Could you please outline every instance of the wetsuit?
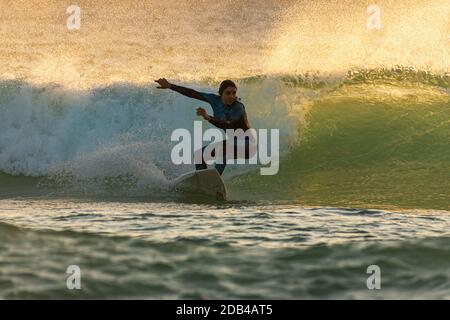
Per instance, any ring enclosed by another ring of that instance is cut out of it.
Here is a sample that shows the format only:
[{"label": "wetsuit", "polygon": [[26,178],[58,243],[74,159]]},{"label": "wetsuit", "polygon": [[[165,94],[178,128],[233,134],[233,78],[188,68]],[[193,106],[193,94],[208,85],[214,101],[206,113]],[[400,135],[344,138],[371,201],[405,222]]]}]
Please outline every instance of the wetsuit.
[{"label": "wetsuit", "polygon": [[[250,127],[244,105],[240,102],[236,100],[230,105],[225,105],[222,101],[220,96],[216,94],[199,92],[195,90],[171,84],[170,90],[171,89],[183,95],[209,103],[213,110],[213,117],[208,121],[213,125],[224,130],[229,129],[238,130],[236,129],[248,130]],[[226,166],[226,142],[224,139],[223,144],[223,163],[221,164],[216,163],[215,167],[220,174],[222,174]],[[245,137],[245,159],[249,159],[249,148],[250,142],[248,137]],[[196,170],[206,169],[207,166],[202,156],[202,164],[196,164]],[[235,160],[237,155],[237,137],[235,137],[234,146],[234,154]],[[203,151],[206,147],[206,146],[202,148],[202,154],[203,156]],[[214,150],[211,156],[215,156]]]}]

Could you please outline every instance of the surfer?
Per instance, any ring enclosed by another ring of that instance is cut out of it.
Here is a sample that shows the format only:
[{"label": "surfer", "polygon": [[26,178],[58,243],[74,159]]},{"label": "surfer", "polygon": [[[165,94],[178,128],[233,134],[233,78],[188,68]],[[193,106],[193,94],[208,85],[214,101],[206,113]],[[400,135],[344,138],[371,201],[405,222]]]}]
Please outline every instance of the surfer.
[{"label": "surfer", "polygon": [[[196,114],[215,126],[223,130],[230,129],[236,130],[241,129],[246,132],[250,127],[244,105],[239,101],[240,99],[236,96],[237,90],[236,84],[230,80],[225,80],[221,82],[218,93],[219,95],[211,93],[205,93],[170,83],[165,78],[161,78],[155,81],[160,85],[157,89],[170,89],[188,97],[206,102],[211,105],[213,112],[213,116],[209,115],[205,109],[201,107],[196,109]],[[228,148],[233,150],[227,150],[227,146],[226,140],[215,143],[211,147],[218,147],[222,148],[223,159],[222,163],[216,163],[215,167],[221,176],[226,166],[227,159],[237,159],[238,154],[237,149],[243,146],[245,153],[245,159],[249,159],[256,151],[252,142],[247,135],[243,139],[239,139],[235,135],[234,140],[234,148]],[[195,164],[197,170],[201,170],[207,168],[203,154],[204,149],[208,146],[205,146],[200,150],[195,151],[201,153],[202,164]],[[216,148],[210,153],[214,157]]]}]

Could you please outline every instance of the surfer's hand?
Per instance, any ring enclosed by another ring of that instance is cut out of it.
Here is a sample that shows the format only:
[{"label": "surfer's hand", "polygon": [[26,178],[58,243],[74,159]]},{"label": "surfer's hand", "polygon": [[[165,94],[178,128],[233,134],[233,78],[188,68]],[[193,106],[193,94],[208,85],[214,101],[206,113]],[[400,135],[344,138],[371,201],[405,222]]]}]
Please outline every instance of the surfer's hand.
[{"label": "surfer's hand", "polygon": [[197,115],[202,117],[206,120],[210,119],[209,118],[209,116],[204,108],[203,108],[200,107],[196,109],[196,113]]},{"label": "surfer's hand", "polygon": [[157,82],[160,86],[156,88],[161,89],[166,89],[171,87],[171,85],[165,78],[161,78],[157,80],[154,81]]}]

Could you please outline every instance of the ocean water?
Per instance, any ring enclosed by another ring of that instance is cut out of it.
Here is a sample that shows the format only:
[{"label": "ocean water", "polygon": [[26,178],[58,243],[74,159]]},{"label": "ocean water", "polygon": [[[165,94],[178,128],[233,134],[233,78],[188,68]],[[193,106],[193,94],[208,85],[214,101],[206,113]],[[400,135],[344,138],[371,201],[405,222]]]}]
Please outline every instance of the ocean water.
[{"label": "ocean water", "polygon": [[[263,299],[305,299],[309,298],[346,299],[449,298],[449,237],[450,215],[446,212],[427,210],[416,212],[394,212],[382,210],[330,207],[301,207],[294,205],[269,205],[244,203],[222,204],[207,204],[170,202],[150,203],[146,201],[58,199],[18,199],[1,201],[0,224],[1,269],[0,280],[2,298],[134,298],[157,299],[233,299],[240,298]],[[67,290],[65,271],[72,264],[81,268],[81,290]],[[368,276],[367,269],[372,264],[381,268],[381,290],[368,290],[366,283]]]},{"label": "ocean water", "polygon": [[[67,8],[58,1],[0,1],[0,155],[0,299],[102,298],[193,299],[271,298],[276,299],[390,299],[450,299],[450,55],[449,28],[450,6],[448,1],[381,1],[382,30],[367,32],[367,1],[194,1],[192,5],[182,1],[110,1],[104,4],[79,0],[82,16],[81,30],[66,30]],[[174,178],[193,169],[192,165],[174,165],[170,159],[172,131],[181,127],[192,131],[196,107],[208,105],[156,87],[153,80],[161,78],[205,92],[215,92],[223,78],[234,79],[253,128],[280,129],[280,163],[277,175],[261,176],[259,165],[229,165],[224,174],[230,200],[221,202],[198,195],[175,192],[171,187]],[[68,290],[66,268],[74,265],[81,269],[81,290]],[[369,290],[367,267],[375,265],[381,269],[381,290]]]}]

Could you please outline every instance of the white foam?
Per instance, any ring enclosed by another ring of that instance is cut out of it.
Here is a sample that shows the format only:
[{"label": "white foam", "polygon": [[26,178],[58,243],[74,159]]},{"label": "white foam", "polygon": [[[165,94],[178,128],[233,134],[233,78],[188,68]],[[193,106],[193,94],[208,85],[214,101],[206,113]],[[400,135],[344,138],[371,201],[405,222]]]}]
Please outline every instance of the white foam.
[{"label": "white foam", "polygon": [[[170,133],[177,128],[186,128],[192,131],[194,119],[198,119],[195,114],[195,107],[202,106],[212,113],[211,108],[205,103],[188,98],[168,90],[123,84],[83,91],[76,91],[53,85],[37,87],[22,82],[4,81],[0,89],[0,124],[2,131],[0,138],[0,171],[16,175],[39,176],[50,175],[63,171],[71,174],[78,179],[86,179],[110,177],[126,175],[137,177],[139,184],[164,186],[167,182],[166,176],[172,177],[192,169],[192,165],[174,166],[170,160],[170,151],[175,142],[170,142]],[[252,126],[263,128],[280,128],[285,141],[295,140],[297,122],[289,113],[289,106],[278,98],[283,94],[274,79],[254,84],[242,84],[239,92],[247,109]],[[202,87],[201,91],[216,92],[216,88],[209,88]],[[240,169],[226,169],[233,172]]]}]

